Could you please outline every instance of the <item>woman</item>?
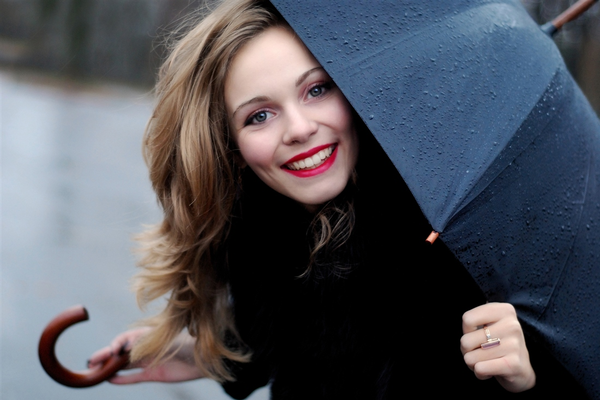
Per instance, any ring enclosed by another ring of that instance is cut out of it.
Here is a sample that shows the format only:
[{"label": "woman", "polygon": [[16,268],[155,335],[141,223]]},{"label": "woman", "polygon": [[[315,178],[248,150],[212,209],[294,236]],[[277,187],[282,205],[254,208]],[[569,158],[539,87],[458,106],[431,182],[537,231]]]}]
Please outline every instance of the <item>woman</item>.
[{"label": "woman", "polygon": [[220,381],[231,397],[244,398],[256,388],[271,382],[272,399],[397,398],[411,385],[425,390],[432,381],[467,397],[501,397],[518,391],[538,396],[558,378],[571,378],[541,351],[535,369],[544,371],[537,380],[514,308],[508,304],[488,303],[470,278],[441,242],[426,250],[421,240],[430,229],[406,186],[332,80],[268,2],[253,0],[225,1],[177,42],[163,67],[157,88],[158,102],[146,133],[144,149],[152,183],[164,212],[164,222],[141,237],[144,253],[135,286],[141,305],[169,293],[169,301],[161,314],[144,322],[147,327],[125,332],[90,359],[92,369],[115,351],[132,348],[132,367],[142,371],[112,378],[111,383],[122,384],[144,381],[178,381],[209,377]]}]

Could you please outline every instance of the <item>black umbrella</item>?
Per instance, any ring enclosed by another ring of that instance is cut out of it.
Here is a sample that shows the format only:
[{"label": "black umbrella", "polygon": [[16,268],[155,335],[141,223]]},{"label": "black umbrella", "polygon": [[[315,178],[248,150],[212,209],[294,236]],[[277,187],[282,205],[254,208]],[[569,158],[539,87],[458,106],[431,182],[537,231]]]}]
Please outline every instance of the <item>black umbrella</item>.
[{"label": "black umbrella", "polygon": [[600,396],[600,122],[572,78],[552,40],[535,24],[517,0],[373,1],[272,0],[274,4],[336,82],[398,169],[434,230],[468,270],[491,301],[509,302],[516,306],[523,325],[537,333],[558,360],[579,380],[593,399]]}]

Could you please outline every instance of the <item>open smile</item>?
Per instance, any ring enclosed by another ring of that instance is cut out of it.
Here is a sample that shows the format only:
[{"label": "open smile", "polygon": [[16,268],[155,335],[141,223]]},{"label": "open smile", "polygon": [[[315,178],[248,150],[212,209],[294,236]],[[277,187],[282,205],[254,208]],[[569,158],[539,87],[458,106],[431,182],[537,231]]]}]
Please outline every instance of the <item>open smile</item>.
[{"label": "open smile", "polygon": [[[308,169],[316,168],[322,164],[328,159],[335,148],[335,144],[333,144],[319,151],[313,155],[302,159],[297,161],[289,162],[285,164],[286,168],[296,171],[303,169],[305,170]],[[296,159],[298,157],[293,157]]]},{"label": "open smile", "polygon": [[330,144],[318,147],[310,151],[294,157],[286,162],[282,167],[282,169],[291,174],[299,177],[308,177],[320,174],[329,169],[335,160],[337,153],[337,144]]}]

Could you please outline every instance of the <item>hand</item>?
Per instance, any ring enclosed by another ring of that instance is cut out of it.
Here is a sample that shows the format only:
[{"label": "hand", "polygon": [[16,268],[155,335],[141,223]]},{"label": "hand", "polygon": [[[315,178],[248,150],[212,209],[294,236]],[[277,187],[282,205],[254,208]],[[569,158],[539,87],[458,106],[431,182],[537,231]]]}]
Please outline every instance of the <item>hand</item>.
[{"label": "hand", "polygon": [[[178,382],[202,378],[204,376],[195,364],[193,355],[194,343],[194,339],[190,336],[186,334],[181,334],[175,341],[172,346],[179,349],[173,357],[155,366],[149,367],[152,360],[142,360],[139,362],[129,364],[125,369],[141,369],[137,372],[117,375],[107,380],[114,384],[128,384],[153,381],[158,382]],[[88,363],[88,367],[91,369],[98,367],[113,354],[123,351],[130,351],[136,341],[151,330],[151,328],[139,328],[124,332],[116,337],[109,346],[99,350],[94,353]]]},{"label": "hand", "polygon": [[[535,373],[531,365],[522,329],[513,306],[507,303],[489,303],[470,310],[463,315],[463,335],[461,339],[461,351],[467,365],[475,374],[477,378],[482,380],[494,377],[508,391],[517,393],[530,389],[535,385],[536,378]],[[482,350],[481,346],[487,339],[483,329],[484,324],[488,328],[493,338],[500,338],[501,342],[498,346]]]}]

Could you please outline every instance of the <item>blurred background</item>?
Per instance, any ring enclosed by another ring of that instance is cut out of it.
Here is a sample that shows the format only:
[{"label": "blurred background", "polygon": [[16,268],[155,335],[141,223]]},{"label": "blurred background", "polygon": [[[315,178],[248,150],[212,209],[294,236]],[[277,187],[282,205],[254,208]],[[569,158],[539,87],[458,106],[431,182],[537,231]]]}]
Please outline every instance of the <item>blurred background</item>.
[{"label": "blurred background", "polygon": [[[37,359],[37,342],[42,330],[52,317],[74,304],[86,304],[91,320],[67,330],[58,343],[58,358],[69,368],[82,370],[89,355],[142,316],[128,287],[129,279],[135,272],[132,237],[147,224],[158,222],[160,217],[141,156],[141,137],[152,108],[151,88],[164,51],[161,43],[186,15],[205,6],[203,1],[181,0],[0,0],[0,244],[0,398],[4,400],[40,399],[227,399],[217,384],[207,381],[178,384],[145,384],[126,387],[116,387],[105,383],[90,389],[69,389],[55,383],[45,375]],[[566,26],[555,38],[571,72],[598,113],[600,107],[600,5],[596,4],[582,17]],[[551,19],[575,1],[563,0],[522,0],[536,22],[542,23]],[[252,400],[268,399],[266,389],[253,394]]]},{"label": "blurred background", "polygon": [[[564,26],[562,30],[555,35],[554,39],[560,50],[571,73],[583,91],[598,114],[600,114],[600,4],[596,3],[580,17]],[[535,21],[541,24],[550,21],[577,1],[573,0],[520,0]]]},{"label": "blurred background", "polygon": [[[57,384],[46,375],[38,361],[37,346],[42,330],[54,316],[73,305],[82,304],[89,310],[90,320],[72,327],[60,337],[57,348],[58,359],[70,370],[83,370],[90,355],[143,316],[129,288],[130,277],[136,272],[132,237],[143,229],[143,224],[159,223],[160,216],[141,155],[141,141],[144,128],[151,113],[153,100],[150,93],[161,52],[159,42],[179,19],[201,6],[199,2],[167,0],[1,0],[0,5],[0,162],[1,169],[0,360],[0,400],[45,399],[109,399],[114,400],[197,399],[223,400],[229,398],[215,382],[206,380],[177,384],[152,383],[119,387],[105,383],[86,389],[72,389]],[[266,400],[267,394],[265,388],[251,396],[255,400]]]},{"label": "blurred background", "polygon": [[[156,70],[164,54],[160,41],[190,13],[209,6],[218,0],[16,0],[0,0],[0,66],[11,69],[43,71],[53,76],[87,82],[110,81],[149,89],[154,82]],[[572,73],[596,109],[600,109],[600,80],[597,73],[600,62],[600,6],[596,4],[577,20],[570,23],[555,36],[555,40],[561,50]],[[521,0],[533,18],[540,24],[549,21],[576,0]]]}]

